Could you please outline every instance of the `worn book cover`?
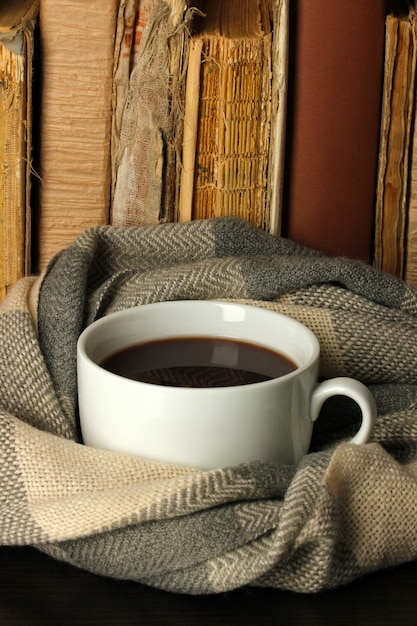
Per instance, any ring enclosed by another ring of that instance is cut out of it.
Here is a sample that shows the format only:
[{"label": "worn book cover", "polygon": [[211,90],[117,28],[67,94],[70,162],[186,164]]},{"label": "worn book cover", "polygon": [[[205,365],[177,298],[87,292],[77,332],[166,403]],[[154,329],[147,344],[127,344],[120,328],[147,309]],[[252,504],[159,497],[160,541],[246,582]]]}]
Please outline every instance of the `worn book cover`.
[{"label": "worn book cover", "polygon": [[82,231],[91,226],[108,223],[111,180],[110,151],[112,116],[113,65],[116,25],[119,1],[75,0],[57,3],[53,0],[42,0],[40,7],[40,32],[42,51],[42,94],[40,106],[40,174],[41,178],[38,213],[39,245],[38,265],[41,270],[54,254],[71,243]]},{"label": "worn book cover", "polygon": [[218,0],[214,2],[195,3],[202,13],[195,23],[192,33],[187,72],[179,217],[181,221],[230,215],[244,218],[260,227],[272,232],[279,232],[281,213],[280,209],[283,168],[282,164],[285,124],[288,17],[288,3],[284,1],[246,0],[239,2]]},{"label": "worn book cover", "polygon": [[120,0],[117,19],[114,52],[112,107],[112,122],[111,153],[112,173],[111,177],[113,198],[117,176],[117,171],[120,160],[120,144],[122,120],[129,89],[130,76],[136,66],[143,33],[145,28],[158,0]]},{"label": "worn book cover", "polygon": [[2,166],[0,177],[0,301],[4,298],[10,286],[30,271],[31,208],[30,203],[31,180],[32,138],[32,77],[34,46],[34,36],[39,8],[39,2],[32,0],[10,0],[7,4],[3,3],[0,7],[0,155]]},{"label": "worn book cover", "polygon": [[383,100],[382,107],[375,226],[375,245],[374,266],[401,278],[411,278],[415,264],[414,253],[416,248],[415,227],[415,168],[413,150],[413,133],[415,110],[415,99],[417,60],[417,22],[415,10],[413,8],[408,14],[388,14],[386,22],[386,35]]},{"label": "worn book cover", "polygon": [[112,146],[112,182],[111,223],[117,225],[132,225],[153,224],[175,220],[179,183],[179,170],[184,114],[183,104],[184,100],[185,68],[187,63],[191,10],[184,0],[139,0],[135,3],[128,0],[120,6],[116,43],[115,63],[114,116]]},{"label": "worn book cover", "polygon": [[[396,142],[390,145],[393,152],[392,160],[396,167],[393,174],[391,168],[391,179],[395,186],[397,198],[401,198],[396,207],[385,203],[384,222],[380,215],[381,247],[384,243],[387,249],[381,249],[381,258],[383,262],[388,258],[393,260],[392,265],[397,274],[413,287],[417,288],[417,136],[416,113],[416,86],[415,75],[417,71],[417,19],[416,2],[409,3],[408,11],[401,11],[396,2],[392,2],[392,13],[390,17],[391,31],[397,32],[401,29],[403,31],[401,48],[397,37],[387,49],[391,66],[396,63],[402,69],[393,88],[398,91],[396,102],[403,106],[403,114],[398,116],[403,125],[396,124]],[[400,53],[403,59],[401,66],[397,58]],[[389,120],[396,113],[392,111]],[[405,118],[408,124],[403,124]],[[391,218],[387,219],[390,212]]]}]

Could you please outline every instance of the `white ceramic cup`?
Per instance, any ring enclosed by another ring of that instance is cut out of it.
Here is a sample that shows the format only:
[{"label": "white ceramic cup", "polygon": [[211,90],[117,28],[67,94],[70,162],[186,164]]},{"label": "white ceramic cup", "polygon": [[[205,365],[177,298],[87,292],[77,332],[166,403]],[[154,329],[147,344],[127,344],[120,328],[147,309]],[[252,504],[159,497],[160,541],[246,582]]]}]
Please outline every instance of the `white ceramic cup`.
[{"label": "white ceramic cup", "polygon": [[[284,464],[297,464],[308,451],[314,422],[324,401],[332,395],[345,395],[356,401],[362,411],[362,423],[352,443],[363,444],[368,440],[376,415],[375,401],[369,389],[357,380],[341,377],[318,383],[319,343],[315,335],[304,325],[284,315],[255,306],[217,301],[175,301],[139,306],[111,314],[93,323],[80,334],[77,351],[79,409],[83,440],[86,445],[141,456],[149,459],[206,469],[220,468],[254,460],[274,460]],[[297,369],[283,376],[268,381],[236,386],[209,388],[188,388],[164,386],[136,381],[111,373],[99,365],[107,356],[128,346],[157,339],[192,336],[231,338],[261,345],[285,355],[297,364]]]}]

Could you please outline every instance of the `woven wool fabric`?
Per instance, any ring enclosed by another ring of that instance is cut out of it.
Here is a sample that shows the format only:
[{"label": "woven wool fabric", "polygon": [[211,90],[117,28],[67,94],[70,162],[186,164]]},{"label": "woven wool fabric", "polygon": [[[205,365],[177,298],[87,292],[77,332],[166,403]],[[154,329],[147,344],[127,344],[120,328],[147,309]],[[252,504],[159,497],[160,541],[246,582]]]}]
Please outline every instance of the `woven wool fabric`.
[{"label": "woven wool fabric", "polygon": [[[417,558],[417,292],[398,280],[355,261],[328,258],[261,231],[238,219],[224,219],[141,227],[99,227],[88,230],[51,262],[44,276],[20,280],[0,307],[0,540],[3,545],[29,544],[62,560],[100,574],[139,581],[166,590],[198,594],[224,591],[249,584],[311,592],[343,584],[369,571]],[[91,448],[80,443],[76,407],[76,341],[82,329],[100,316],[135,305],[165,300],[219,298],[242,301],[284,312],[308,325],[321,340],[321,376],[351,375],[370,385],[378,403],[378,420],[369,444],[357,447],[348,441],[358,427],[358,408],[338,398],[328,401],[315,427],[311,450],[297,468],[259,462],[206,472]]]}]

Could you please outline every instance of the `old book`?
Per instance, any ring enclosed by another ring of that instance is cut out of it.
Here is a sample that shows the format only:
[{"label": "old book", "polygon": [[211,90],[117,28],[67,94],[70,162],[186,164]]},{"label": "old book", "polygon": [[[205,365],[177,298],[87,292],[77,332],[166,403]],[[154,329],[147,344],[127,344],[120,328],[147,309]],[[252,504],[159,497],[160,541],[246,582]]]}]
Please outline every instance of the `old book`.
[{"label": "old book", "polygon": [[74,0],[58,3],[53,0],[42,0],[40,8],[40,28],[42,52],[42,94],[40,106],[40,175],[42,180],[39,191],[38,222],[38,269],[42,269],[54,254],[68,245],[87,227],[108,223],[111,181],[110,147],[111,135],[114,46],[119,0],[99,1]]},{"label": "old book", "polygon": [[[117,40],[123,42],[116,54],[116,83],[115,122],[113,126],[112,151],[113,190],[111,206],[111,224],[128,226],[172,221],[174,217],[178,185],[177,160],[182,143],[184,67],[189,36],[189,11],[185,0],[140,0],[135,5],[127,0],[124,22],[119,18],[119,33]],[[128,20],[128,8],[135,21],[132,29]],[[128,50],[126,50],[125,34],[128,34]],[[121,58],[120,53],[127,55],[125,59]]]},{"label": "old book", "polygon": [[39,7],[38,0],[10,0],[7,4],[3,3],[0,7],[0,155],[2,166],[0,178],[0,301],[4,298],[9,287],[30,271],[30,249],[31,223],[30,202],[31,180],[32,138],[32,72],[35,41],[34,37]]},{"label": "old book", "polygon": [[[401,278],[411,277],[413,261],[413,249],[416,245],[415,232],[415,174],[411,150],[413,137],[417,60],[417,22],[414,8],[407,14],[396,14],[394,4],[394,12],[386,17],[386,43],[383,98],[381,122],[379,161],[375,224],[375,243],[374,266]],[[407,250],[407,228],[409,233],[409,250]]]},{"label": "old book", "polygon": [[371,261],[374,221],[384,49],[385,0],[345,0],[339,3],[332,0],[298,0],[293,2],[290,14],[290,47],[288,77],[287,133],[283,211],[283,234],[296,241],[330,255],[341,255]]},{"label": "old book", "polygon": [[[413,120],[411,140],[409,166],[408,195],[406,211],[405,250],[405,271],[402,277],[412,287],[417,288],[417,135],[416,112],[416,103],[414,103],[413,114]],[[412,19],[415,27],[416,14],[414,14]],[[403,250],[403,246],[399,245],[400,250]]]},{"label": "old book", "polygon": [[[143,32],[158,0],[120,0],[118,12],[115,41],[113,77],[111,157],[112,167],[112,198],[114,194],[120,155],[120,138],[123,114],[128,94],[130,77],[132,72],[136,66]],[[119,206],[118,210],[123,212],[123,206]],[[122,216],[119,221],[124,221]],[[114,216],[116,222],[118,217]]]},{"label": "old book", "polygon": [[199,20],[195,20],[190,46],[187,72],[181,181],[178,219],[182,221],[230,215],[242,217],[271,232],[279,232],[281,213],[280,209],[283,169],[282,165],[285,125],[288,24],[288,0],[246,0],[239,2],[232,0],[216,0],[208,2],[193,3],[203,13]]},{"label": "old book", "polygon": [[408,162],[403,166],[409,168],[407,180],[406,199],[406,206],[401,206],[402,218],[397,218],[403,228],[400,232],[399,240],[397,244],[397,255],[400,259],[399,266],[403,269],[401,277],[412,287],[417,288],[417,145],[416,102],[415,95],[416,91],[415,74],[417,67],[416,51],[417,19],[416,2],[413,2],[408,13],[404,12],[401,16],[395,13],[398,8],[395,3],[392,8],[393,14],[392,20],[400,20],[405,22],[412,39],[412,53],[409,59],[409,72],[408,77],[412,79],[409,89],[414,85],[414,94],[409,94],[412,100],[407,103],[411,111],[411,133],[408,128],[408,133],[404,139],[407,143],[409,157]]},{"label": "old book", "polygon": [[405,253],[405,271],[402,277],[412,287],[417,288],[417,128],[414,124],[412,137],[411,150],[408,205],[406,215],[406,222],[405,243],[404,247]]}]

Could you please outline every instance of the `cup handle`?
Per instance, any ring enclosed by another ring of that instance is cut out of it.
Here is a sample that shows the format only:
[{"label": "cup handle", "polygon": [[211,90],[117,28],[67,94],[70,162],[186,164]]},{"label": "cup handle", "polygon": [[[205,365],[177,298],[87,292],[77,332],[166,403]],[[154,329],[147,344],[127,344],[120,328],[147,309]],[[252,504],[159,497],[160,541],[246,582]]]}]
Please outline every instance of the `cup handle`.
[{"label": "cup handle", "polygon": [[313,392],[311,403],[311,419],[315,421],[325,400],[333,396],[338,395],[346,396],[352,398],[360,407],[362,414],[362,422],[359,430],[355,436],[351,439],[350,443],[359,444],[363,444],[367,442],[375,423],[377,412],[376,403],[374,397],[370,391],[364,384],[357,380],[347,377],[338,377],[321,382]]}]

